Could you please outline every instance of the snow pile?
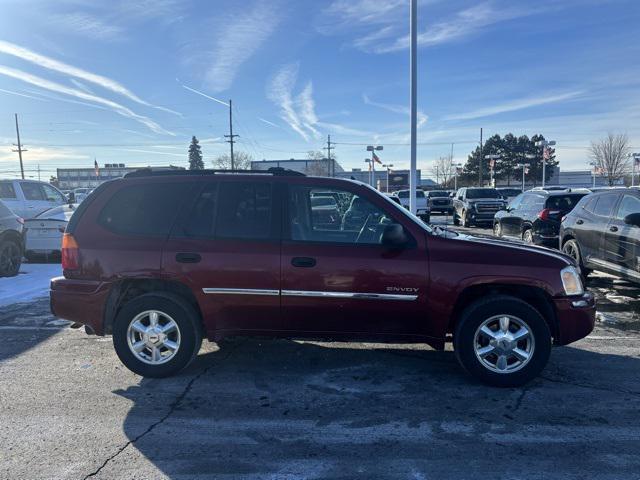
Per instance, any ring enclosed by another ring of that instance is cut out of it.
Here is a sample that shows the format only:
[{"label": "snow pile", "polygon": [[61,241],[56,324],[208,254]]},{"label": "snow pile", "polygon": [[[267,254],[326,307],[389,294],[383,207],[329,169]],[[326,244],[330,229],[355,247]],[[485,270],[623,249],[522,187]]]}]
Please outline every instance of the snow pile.
[{"label": "snow pile", "polygon": [[14,277],[4,277],[0,278],[0,307],[14,303],[26,302],[38,298],[48,296],[49,292],[50,279],[54,277],[62,275],[62,269],[60,264],[23,264],[18,275]]}]

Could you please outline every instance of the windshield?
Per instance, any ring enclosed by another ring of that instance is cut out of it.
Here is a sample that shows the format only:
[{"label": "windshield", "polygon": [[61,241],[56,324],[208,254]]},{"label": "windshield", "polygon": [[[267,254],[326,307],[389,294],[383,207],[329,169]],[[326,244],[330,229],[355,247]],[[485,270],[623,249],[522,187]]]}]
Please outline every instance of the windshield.
[{"label": "windshield", "polygon": [[483,199],[490,198],[501,199],[502,197],[499,192],[495,189],[487,188],[469,188],[467,190],[466,199]]},{"label": "windshield", "polygon": [[430,197],[447,197],[449,196],[449,192],[443,191],[431,191],[433,192],[429,192],[428,195]]}]

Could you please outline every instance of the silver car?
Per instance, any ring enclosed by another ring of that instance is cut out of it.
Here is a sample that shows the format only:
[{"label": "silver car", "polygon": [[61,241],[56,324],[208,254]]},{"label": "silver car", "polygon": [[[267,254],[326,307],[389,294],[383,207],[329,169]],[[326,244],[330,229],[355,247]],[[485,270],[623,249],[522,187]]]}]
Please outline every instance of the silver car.
[{"label": "silver car", "polygon": [[25,221],[25,256],[29,261],[33,261],[39,256],[59,256],[61,251],[62,238],[68,222],[77,207],[77,204],[69,204],[49,209],[33,218]]}]

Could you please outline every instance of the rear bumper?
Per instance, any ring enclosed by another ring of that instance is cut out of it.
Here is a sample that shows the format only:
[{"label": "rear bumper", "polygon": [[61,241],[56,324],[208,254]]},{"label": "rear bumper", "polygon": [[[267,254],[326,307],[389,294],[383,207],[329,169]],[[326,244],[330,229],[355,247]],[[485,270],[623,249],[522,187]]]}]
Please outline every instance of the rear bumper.
[{"label": "rear bumper", "polygon": [[59,318],[86,325],[98,335],[104,335],[104,310],[110,289],[110,284],[102,282],[67,279],[63,277],[56,277],[51,280],[50,287],[50,308],[53,315]]},{"label": "rear bumper", "polygon": [[553,299],[557,313],[558,323],[558,334],[555,343],[559,345],[566,345],[583,338],[590,334],[594,328],[595,322],[596,304],[594,295],[590,292],[586,292],[584,295],[572,297],[559,297]]}]

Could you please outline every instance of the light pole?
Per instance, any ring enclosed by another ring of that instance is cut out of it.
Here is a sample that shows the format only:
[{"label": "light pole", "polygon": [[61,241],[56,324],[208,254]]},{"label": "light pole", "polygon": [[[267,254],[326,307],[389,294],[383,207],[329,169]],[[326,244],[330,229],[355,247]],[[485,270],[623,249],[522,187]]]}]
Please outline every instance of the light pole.
[{"label": "light pole", "polygon": [[459,173],[459,169],[463,166],[462,165],[461,163],[452,163],[452,165],[454,168],[454,190],[457,191],[457,178]]},{"label": "light pole", "polygon": [[556,145],[555,141],[540,140],[535,143],[536,146],[542,147],[542,188],[544,188],[546,181],[546,156],[548,151],[547,147]]},{"label": "light pole", "polygon": [[370,165],[371,177],[371,186],[375,188],[375,164],[376,160],[379,161],[374,151],[379,151],[383,150],[383,145],[370,145],[366,147],[366,150],[371,152],[371,161]]},{"label": "light pole", "polygon": [[502,157],[500,155],[492,154],[489,155],[485,155],[484,158],[489,160],[490,170],[490,185],[491,187],[495,187],[494,182],[494,169],[495,161],[501,158]]},{"label": "light pole", "polygon": [[384,164],[383,167],[387,169],[386,184],[386,192],[389,193],[389,180],[391,168],[391,167],[395,166],[392,164]]},{"label": "light pole", "polygon": [[367,158],[364,159],[364,160],[368,165],[368,183],[372,186],[373,186],[372,177],[372,165],[373,161],[371,159]]},{"label": "light pole", "polygon": [[589,162],[589,164],[592,168],[591,167],[592,179],[592,188],[595,188],[596,184],[596,175],[597,163],[595,162]]},{"label": "light pole", "polygon": [[525,176],[526,170],[529,165],[528,163],[518,163],[517,166],[519,169],[521,166],[522,170],[522,190],[524,193],[525,189]]},{"label": "light pole", "polygon": [[634,153],[631,155],[633,159],[632,162],[632,168],[631,185],[632,187],[636,185],[634,180],[636,171],[636,165],[640,165],[640,153]]}]

